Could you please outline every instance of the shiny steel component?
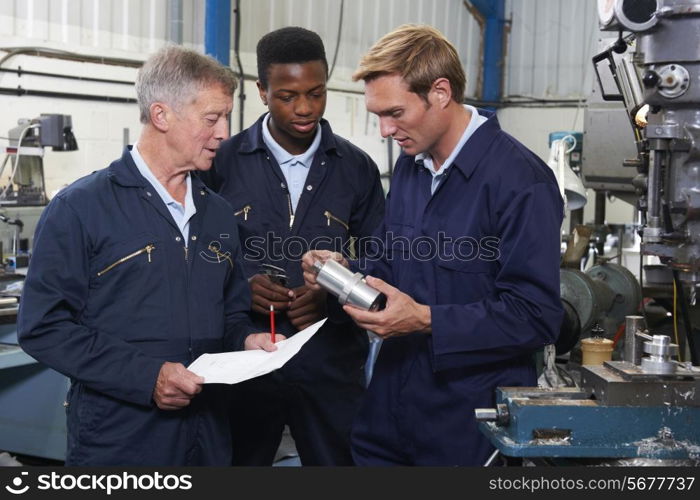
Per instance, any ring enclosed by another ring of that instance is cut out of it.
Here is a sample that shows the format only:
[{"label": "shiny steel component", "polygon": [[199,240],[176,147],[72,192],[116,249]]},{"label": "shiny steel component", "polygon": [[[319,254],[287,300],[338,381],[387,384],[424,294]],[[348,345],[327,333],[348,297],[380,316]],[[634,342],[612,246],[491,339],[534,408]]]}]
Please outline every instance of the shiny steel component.
[{"label": "shiny steel component", "polygon": [[659,0],[597,0],[599,23],[601,29],[614,29],[634,31],[640,31],[652,28],[658,21]]},{"label": "shiny steel component", "polygon": [[[623,194],[622,199],[638,204],[644,224],[641,255],[658,256],[663,264],[678,274],[677,279],[693,286],[700,282],[700,115],[700,46],[698,42],[700,31],[700,0],[599,0],[598,7],[601,30],[618,32],[618,39],[613,43],[606,42],[604,51],[594,57],[594,64],[606,60],[612,65],[607,80],[598,77],[600,92],[595,89],[592,97],[600,94],[604,101],[622,100],[627,111],[632,116],[638,112],[640,89],[643,93],[643,104],[649,108],[644,128],[632,122],[637,159],[631,160],[628,151],[622,151],[618,145],[624,143],[624,138],[608,137],[615,128],[604,120],[611,112],[610,103],[592,107],[589,99],[583,152],[584,164],[582,171],[585,186]],[[620,166],[610,161],[611,154],[625,159]],[[618,94],[610,93],[611,86],[610,79],[617,85]],[[634,47],[634,53],[623,55],[627,47]],[[631,166],[637,167],[637,177],[629,170]],[[621,36],[624,30],[633,32],[627,37]],[[626,116],[622,113],[617,117],[621,121]],[[629,196],[626,191],[635,191],[635,195]]]},{"label": "shiny steel component", "polygon": [[683,66],[676,64],[671,64],[663,67],[658,70],[660,81],[658,86],[660,94],[665,97],[671,99],[679,97],[684,94],[688,90],[689,82],[689,73]]},{"label": "shiny steel component", "polygon": [[476,408],[475,411],[475,417],[477,421],[496,421],[498,414],[496,408]]},{"label": "shiny steel component", "polygon": [[375,311],[382,310],[386,304],[386,296],[382,293],[366,284],[363,274],[357,273],[353,273],[335,261],[329,260],[324,263],[316,261],[313,267],[317,273],[317,283],[336,297],[342,305],[350,304],[365,310]]},{"label": "shiny steel component", "polygon": [[498,403],[495,408],[479,408],[475,409],[475,420],[482,422],[495,422],[499,426],[507,426],[510,421],[510,416],[507,405],[502,403]]},{"label": "shiny steel component", "polygon": [[643,331],[645,328],[645,321],[643,316],[630,315],[625,317],[625,333],[624,356],[624,361],[636,365],[640,365],[642,357],[642,349],[641,340],[637,333],[639,331]]},{"label": "shiny steel component", "polygon": [[644,342],[644,352],[650,356],[642,358],[641,365],[642,371],[646,373],[664,375],[676,373],[676,363],[670,359],[672,355],[677,355],[678,350],[678,346],[670,343],[670,337],[665,335],[653,335],[651,341]]}]

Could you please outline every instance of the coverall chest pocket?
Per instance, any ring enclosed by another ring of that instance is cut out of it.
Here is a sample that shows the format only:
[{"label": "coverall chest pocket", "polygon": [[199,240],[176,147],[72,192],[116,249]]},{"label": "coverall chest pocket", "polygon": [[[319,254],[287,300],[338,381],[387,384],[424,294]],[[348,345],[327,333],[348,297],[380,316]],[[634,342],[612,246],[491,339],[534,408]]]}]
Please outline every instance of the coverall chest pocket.
[{"label": "coverall chest pocket", "polygon": [[203,244],[199,252],[195,257],[199,261],[197,266],[201,271],[207,285],[207,289],[213,291],[212,293],[217,297],[222,295],[222,291],[226,277],[235,271],[235,265],[231,242],[228,241],[233,235],[220,235],[215,238],[211,237],[202,239]]},{"label": "coverall chest pocket", "polygon": [[309,248],[319,250],[327,250],[343,252],[349,247],[349,215],[350,211],[349,207],[329,204],[315,209],[312,215],[314,224],[309,229],[304,231],[309,241]]},{"label": "coverall chest pocket", "polygon": [[107,283],[128,286],[133,286],[145,277],[153,276],[159,267],[158,262],[165,260],[165,254],[159,242],[154,235],[147,233],[142,233],[121,241],[109,242],[104,247],[91,261],[91,283],[93,287],[100,287]]},{"label": "coverall chest pocket", "polygon": [[334,210],[327,209],[323,211],[323,218],[328,231],[336,233],[337,232],[347,233],[349,230],[349,223],[348,221],[349,217],[345,210],[334,209]]},{"label": "coverall chest pocket", "polygon": [[[262,244],[268,229],[264,215],[264,207],[259,203],[253,200],[251,200],[239,195],[236,199],[245,201],[235,203],[232,215],[238,226],[240,240],[244,249],[253,248]],[[208,250],[205,246],[204,251]]]},{"label": "coverall chest pocket", "polygon": [[484,260],[479,258],[467,259],[455,255],[447,260],[437,260],[436,273],[437,282],[441,284],[436,290],[438,303],[459,303],[466,304],[480,300],[492,293],[494,286],[495,274],[498,266],[497,262]]},{"label": "coverall chest pocket", "polygon": [[234,216],[239,224],[243,222],[243,223],[248,222],[250,216],[251,221],[252,223],[252,218],[258,214],[254,212],[252,203],[247,202],[239,205],[241,206],[234,210],[233,216]]}]

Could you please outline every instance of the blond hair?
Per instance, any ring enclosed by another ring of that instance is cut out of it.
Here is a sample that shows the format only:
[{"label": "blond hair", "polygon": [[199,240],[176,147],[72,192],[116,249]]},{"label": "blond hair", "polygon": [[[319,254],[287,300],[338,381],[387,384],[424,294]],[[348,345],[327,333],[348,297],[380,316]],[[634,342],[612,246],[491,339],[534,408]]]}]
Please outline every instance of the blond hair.
[{"label": "blond hair", "polygon": [[442,33],[433,27],[425,25],[406,24],[385,35],[361,58],[358,68],[352,77],[354,81],[362,80],[366,82],[384,75],[399,74],[408,85],[410,91],[417,94],[427,102],[427,95],[436,79],[443,77],[449,80],[452,92],[452,99],[460,104],[463,100],[466,83],[466,77],[456,49]]}]

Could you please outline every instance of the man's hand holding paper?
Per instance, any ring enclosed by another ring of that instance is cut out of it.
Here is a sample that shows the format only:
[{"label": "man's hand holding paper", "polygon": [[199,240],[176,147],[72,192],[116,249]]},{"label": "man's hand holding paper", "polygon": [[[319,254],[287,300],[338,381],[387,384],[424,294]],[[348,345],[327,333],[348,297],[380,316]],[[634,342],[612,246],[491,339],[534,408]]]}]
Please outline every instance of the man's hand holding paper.
[{"label": "man's hand holding paper", "polygon": [[[279,341],[273,345],[277,348],[272,352],[268,352],[263,348],[269,340],[269,334],[255,334],[259,335],[267,335],[267,338],[257,337],[251,339],[251,346],[253,350],[213,354],[203,354],[188,367],[189,370],[204,378],[206,383],[219,383],[234,384],[263,375],[280,368],[295,355],[299,352],[301,348],[320,328],[327,319],[323,319],[287,339]],[[250,349],[247,338],[246,343],[246,349]]]}]

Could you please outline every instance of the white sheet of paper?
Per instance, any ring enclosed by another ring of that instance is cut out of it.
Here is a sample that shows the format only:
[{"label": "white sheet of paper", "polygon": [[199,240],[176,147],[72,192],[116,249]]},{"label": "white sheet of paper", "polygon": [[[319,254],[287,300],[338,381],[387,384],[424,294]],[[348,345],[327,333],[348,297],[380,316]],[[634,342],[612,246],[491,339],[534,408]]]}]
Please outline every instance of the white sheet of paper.
[{"label": "white sheet of paper", "polygon": [[308,340],[317,332],[327,319],[325,318],[289,338],[276,343],[278,349],[272,353],[261,350],[240,351],[214,354],[204,354],[197,358],[187,369],[205,378],[205,383],[217,383],[234,384],[263,375],[280,368],[295,355]]}]

